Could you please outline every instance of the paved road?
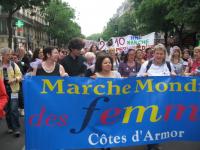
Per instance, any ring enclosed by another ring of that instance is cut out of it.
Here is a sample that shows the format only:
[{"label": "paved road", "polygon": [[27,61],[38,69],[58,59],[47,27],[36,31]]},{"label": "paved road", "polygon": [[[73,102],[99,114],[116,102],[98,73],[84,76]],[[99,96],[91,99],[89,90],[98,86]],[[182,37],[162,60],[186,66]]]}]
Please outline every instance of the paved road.
[{"label": "paved road", "polygon": [[[7,129],[6,125],[5,120],[0,121],[0,150],[23,150],[24,144],[24,122],[23,117],[19,119],[22,125],[21,132],[22,133],[20,137],[18,138],[15,137],[11,134],[6,133]],[[161,144],[162,150],[200,150],[200,142],[170,142],[172,143],[167,143]],[[113,148],[110,150],[146,150],[146,147],[144,146],[139,146],[137,147],[119,148]],[[95,150],[101,150],[99,149],[92,149]],[[92,150],[91,148],[90,150]]]},{"label": "paved road", "polygon": [[22,149],[24,145],[24,125],[23,127],[24,121],[22,116],[20,119],[20,120],[22,127],[21,125],[21,129],[20,129],[22,134],[21,135],[19,138],[14,137],[13,134],[8,134],[7,131],[6,121],[5,120],[1,120],[0,123],[0,150],[22,150]]}]

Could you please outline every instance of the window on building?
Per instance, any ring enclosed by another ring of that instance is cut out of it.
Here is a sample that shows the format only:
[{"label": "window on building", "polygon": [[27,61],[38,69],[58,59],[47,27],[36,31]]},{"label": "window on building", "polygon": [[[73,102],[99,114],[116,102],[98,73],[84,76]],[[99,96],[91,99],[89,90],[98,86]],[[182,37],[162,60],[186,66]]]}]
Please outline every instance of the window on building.
[{"label": "window on building", "polygon": [[0,20],[0,34],[7,34],[7,29],[6,20]]}]

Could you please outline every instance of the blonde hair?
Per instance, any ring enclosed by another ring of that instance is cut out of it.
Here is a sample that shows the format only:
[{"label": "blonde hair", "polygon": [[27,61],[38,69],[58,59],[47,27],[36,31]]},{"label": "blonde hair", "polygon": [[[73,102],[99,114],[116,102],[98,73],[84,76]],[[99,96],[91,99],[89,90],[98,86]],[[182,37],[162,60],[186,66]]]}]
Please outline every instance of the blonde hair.
[{"label": "blonde hair", "polygon": [[171,56],[171,61],[174,57],[175,50],[176,52],[177,50],[179,54],[179,58],[182,58],[182,52],[180,48],[181,47],[175,46],[174,45],[173,50]]},{"label": "blonde hair", "polygon": [[96,55],[92,52],[87,52],[85,55],[86,60],[87,59],[91,58],[96,59]]},{"label": "blonde hair", "polygon": [[154,52],[158,50],[162,50],[165,54],[166,56],[167,54],[167,49],[166,48],[163,44],[159,43],[161,44],[157,44],[154,48]]},{"label": "blonde hair", "polygon": [[194,51],[200,51],[200,46],[198,46],[194,48]]},{"label": "blonde hair", "polygon": [[109,48],[108,51],[109,53],[114,51],[115,53],[116,51],[117,50],[113,47]]},{"label": "blonde hair", "polygon": [[156,51],[160,51],[160,50],[164,52],[165,57],[164,61],[168,60],[169,58],[168,57],[168,53],[166,48],[163,44],[159,43],[161,44],[157,44],[154,48],[153,50],[154,54]]}]

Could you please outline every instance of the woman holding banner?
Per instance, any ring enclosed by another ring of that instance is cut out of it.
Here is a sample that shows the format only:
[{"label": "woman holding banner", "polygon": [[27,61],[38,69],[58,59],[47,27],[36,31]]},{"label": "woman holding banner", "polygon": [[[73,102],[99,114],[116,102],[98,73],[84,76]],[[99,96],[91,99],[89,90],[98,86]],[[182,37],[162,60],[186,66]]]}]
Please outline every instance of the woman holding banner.
[{"label": "woman holding banner", "polygon": [[[101,54],[103,55],[99,55],[97,58],[95,66],[95,70],[96,72],[94,76],[91,77],[96,78],[121,78],[121,76],[119,72],[115,71],[113,71],[113,60],[111,56],[110,58],[110,56],[106,54]],[[100,148],[103,150],[110,150],[110,148]]]},{"label": "woman holding banner", "polygon": [[96,74],[95,72],[95,77],[102,78],[121,78],[121,76],[119,72],[115,71],[113,71],[113,60],[110,56],[105,54],[106,55],[102,55],[98,56],[96,61],[95,68]]},{"label": "woman holding banner", "polygon": [[48,47],[44,49],[43,52],[44,57],[43,58],[43,62],[39,64],[36,68],[33,69],[33,75],[42,76],[68,76],[68,75],[65,71],[62,65],[61,65],[57,63],[59,58],[59,53],[57,49],[56,48]]},{"label": "woman holding banner", "polygon": [[164,45],[163,44],[159,44],[154,47],[154,57],[150,60],[143,63],[140,69],[140,70],[137,75],[138,77],[153,76],[168,76],[172,75],[173,76],[177,74],[174,72],[174,68],[172,64],[170,62],[166,61],[167,53],[167,51]]},{"label": "woman holding banner", "polygon": [[[174,76],[177,74],[174,71],[173,65],[170,62],[166,61],[167,53],[167,51],[164,45],[163,44],[159,44],[154,47],[154,58],[153,56],[152,60],[147,61],[142,65],[140,70],[137,76],[139,77],[156,76]],[[149,144],[148,146],[147,144],[147,149],[150,150],[160,150],[161,148],[159,144]]]},{"label": "woman holding banner", "polygon": [[184,69],[184,62],[181,57],[182,57],[182,53],[180,48],[178,46],[174,46],[171,54],[171,62],[175,70],[175,73],[180,76],[181,75],[183,75],[185,70]]}]

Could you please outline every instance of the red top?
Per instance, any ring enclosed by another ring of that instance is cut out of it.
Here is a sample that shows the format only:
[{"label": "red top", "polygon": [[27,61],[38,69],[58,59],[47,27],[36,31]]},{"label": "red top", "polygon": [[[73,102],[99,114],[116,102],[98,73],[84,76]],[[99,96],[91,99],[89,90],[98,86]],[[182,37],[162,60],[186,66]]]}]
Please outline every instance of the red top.
[{"label": "red top", "polygon": [[2,118],[5,114],[5,112],[3,110],[8,100],[8,98],[5,88],[3,81],[0,79],[0,118]]},{"label": "red top", "polygon": [[196,70],[199,66],[200,68],[200,61],[199,60],[197,61],[198,60],[194,60],[191,65],[191,72],[196,72]]}]

